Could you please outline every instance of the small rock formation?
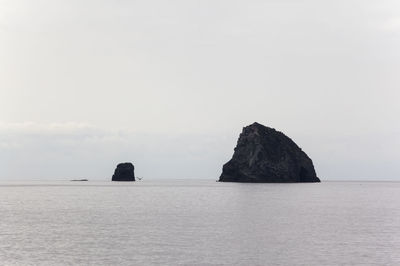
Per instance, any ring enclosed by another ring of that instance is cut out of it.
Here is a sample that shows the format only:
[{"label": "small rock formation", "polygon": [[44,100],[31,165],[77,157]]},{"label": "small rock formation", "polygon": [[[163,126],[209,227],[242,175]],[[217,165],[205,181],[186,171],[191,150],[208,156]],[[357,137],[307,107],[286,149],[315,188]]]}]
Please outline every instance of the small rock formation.
[{"label": "small rock formation", "polygon": [[112,181],[135,181],[134,169],[134,165],[132,163],[126,162],[128,163],[122,163],[118,164],[113,176],[112,177]]},{"label": "small rock formation", "polygon": [[257,183],[266,182],[320,182],[320,180],[316,175],[312,161],[292,140],[281,132],[275,130],[275,129],[264,126],[258,123],[254,123],[244,128],[239,137],[232,159],[223,166],[223,171],[220,177],[219,181],[224,182],[253,182]]}]

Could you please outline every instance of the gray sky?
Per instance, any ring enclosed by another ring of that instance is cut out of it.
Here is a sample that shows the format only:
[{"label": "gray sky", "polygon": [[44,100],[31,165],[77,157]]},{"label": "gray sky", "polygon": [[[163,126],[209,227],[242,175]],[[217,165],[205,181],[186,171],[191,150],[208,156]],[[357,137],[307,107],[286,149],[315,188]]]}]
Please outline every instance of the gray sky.
[{"label": "gray sky", "polygon": [[321,179],[400,179],[400,125],[398,117],[400,113],[400,2],[396,0],[363,1],[283,0],[142,1],[68,0],[0,0],[0,179],[57,179],[83,177],[94,179],[109,179],[117,162],[133,161],[137,175],[147,178],[219,178],[223,164],[230,159],[241,128],[255,121],[282,131],[302,147],[311,158]]}]

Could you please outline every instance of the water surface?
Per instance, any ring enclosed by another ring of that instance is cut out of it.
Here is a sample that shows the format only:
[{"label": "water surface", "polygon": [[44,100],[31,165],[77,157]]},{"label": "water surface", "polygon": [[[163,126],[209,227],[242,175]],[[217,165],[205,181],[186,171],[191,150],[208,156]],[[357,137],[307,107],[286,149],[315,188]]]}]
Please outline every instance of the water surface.
[{"label": "water surface", "polygon": [[6,265],[208,265],[400,265],[400,182],[328,182],[308,184],[250,184],[218,183],[212,180],[198,181],[143,181],[133,183],[90,182],[0,182],[0,261]]}]

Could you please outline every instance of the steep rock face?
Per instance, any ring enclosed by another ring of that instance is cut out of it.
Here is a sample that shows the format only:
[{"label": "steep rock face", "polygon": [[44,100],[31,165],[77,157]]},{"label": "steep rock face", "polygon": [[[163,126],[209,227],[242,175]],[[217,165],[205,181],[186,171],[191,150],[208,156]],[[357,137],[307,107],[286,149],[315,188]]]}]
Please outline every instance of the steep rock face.
[{"label": "steep rock face", "polygon": [[317,176],[311,159],[288,137],[281,132],[275,130],[257,123],[245,127],[239,137],[232,159],[223,166],[223,171],[220,177],[219,181],[226,182],[321,182]]},{"label": "steep rock face", "polygon": [[135,181],[134,169],[134,165],[133,164],[128,162],[129,163],[122,163],[118,164],[113,176],[112,177],[112,181]]}]

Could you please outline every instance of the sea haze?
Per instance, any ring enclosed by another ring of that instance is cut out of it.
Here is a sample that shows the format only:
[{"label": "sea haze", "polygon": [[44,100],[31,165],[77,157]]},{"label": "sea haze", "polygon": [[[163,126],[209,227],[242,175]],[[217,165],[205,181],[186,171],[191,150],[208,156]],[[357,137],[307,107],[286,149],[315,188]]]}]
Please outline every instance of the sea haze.
[{"label": "sea haze", "polygon": [[92,182],[0,182],[0,261],[6,265],[166,265],[400,265],[400,182],[327,182],[311,184],[255,184],[221,183],[209,180],[171,181],[143,181],[132,183]]}]

